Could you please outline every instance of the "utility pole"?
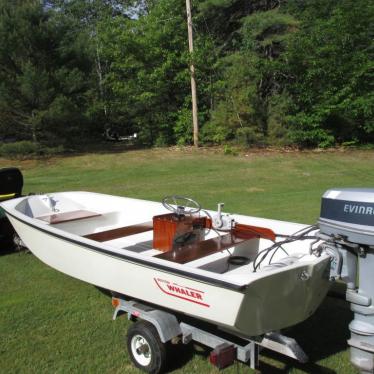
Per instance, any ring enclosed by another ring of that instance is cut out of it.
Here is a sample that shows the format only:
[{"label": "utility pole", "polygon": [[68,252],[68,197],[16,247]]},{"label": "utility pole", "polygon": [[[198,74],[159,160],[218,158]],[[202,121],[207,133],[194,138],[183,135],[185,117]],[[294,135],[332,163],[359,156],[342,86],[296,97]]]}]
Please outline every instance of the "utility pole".
[{"label": "utility pole", "polygon": [[197,147],[199,146],[199,134],[198,117],[197,98],[196,87],[195,72],[195,68],[192,60],[193,52],[193,32],[192,23],[191,4],[191,0],[186,0],[187,22],[188,28],[189,50],[191,58],[190,67],[191,83],[192,105],[193,130],[193,138],[194,146]]}]

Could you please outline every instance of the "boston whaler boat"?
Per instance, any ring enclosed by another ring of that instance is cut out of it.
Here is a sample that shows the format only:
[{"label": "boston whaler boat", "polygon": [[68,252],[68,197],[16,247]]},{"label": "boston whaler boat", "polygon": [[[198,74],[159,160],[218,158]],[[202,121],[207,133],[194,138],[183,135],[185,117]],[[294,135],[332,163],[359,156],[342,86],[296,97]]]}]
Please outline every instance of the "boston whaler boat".
[{"label": "boston whaler boat", "polygon": [[[326,295],[332,280],[341,277],[343,260],[340,252],[332,244],[326,245],[333,235],[328,224],[323,237],[318,227],[240,215],[222,213],[223,204],[219,204],[216,212],[202,209],[195,200],[179,196],[168,196],[161,203],[87,192],[62,192],[53,194],[27,196],[2,203],[2,207],[23,242],[41,261],[63,273],[110,291],[115,295],[122,295],[114,301],[118,310],[124,297],[142,302],[178,316],[183,315],[216,327],[220,331],[247,339],[259,337],[303,321],[315,311]],[[158,372],[150,361],[150,348],[146,338],[139,333],[128,343],[136,366],[150,372]],[[159,326],[156,326],[163,342],[176,337],[163,335]],[[329,194],[325,201],[337,200],[340,192]],[[140,308],[135,317],[147,310]],[[178,325],[176,336],[181,332]]]}]

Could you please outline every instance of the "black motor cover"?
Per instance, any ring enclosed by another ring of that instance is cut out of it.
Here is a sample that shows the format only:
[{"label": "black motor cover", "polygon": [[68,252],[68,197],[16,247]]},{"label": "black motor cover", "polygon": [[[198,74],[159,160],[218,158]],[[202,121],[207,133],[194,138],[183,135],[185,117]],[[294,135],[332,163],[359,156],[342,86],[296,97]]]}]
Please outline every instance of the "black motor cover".
[{"label": "black motor cover", "polygon": [[[11,198],[19,197],[22,195],[23,181],[23,177],[21,172],[18,168],[12,167],[0,169],[0,202],[7,200]],[[0,251],[4,247],[9,250],[9,246],[12,241],[14,233],[14,230],[8,219],[6,217],[3,211],[0,206]]]},{"label": "black motor cover", "polygon": [[15,194],[14,198],[15,197],[19,197],[22,193],[23,183],[23,177],[21,172],[18,168],[13,167],[5,168],[0,169],[0,201],[2,200],[1,196],[4,195]]}]

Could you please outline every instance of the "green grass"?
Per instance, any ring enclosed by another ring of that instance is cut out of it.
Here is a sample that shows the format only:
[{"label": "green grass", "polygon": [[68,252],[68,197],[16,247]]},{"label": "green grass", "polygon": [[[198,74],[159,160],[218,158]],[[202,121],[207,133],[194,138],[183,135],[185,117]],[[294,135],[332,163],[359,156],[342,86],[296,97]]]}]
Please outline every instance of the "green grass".
[{"label": "green grass", "polygon": [[[21,168],[25,179],[24,192],[48,192],[68,190],[84,190],[156,200],[168,194],[179,194],[191,196],[207,208],[215,208],[217,202],[226,202],[225,211],[307,223],[315,222],[319,213],[321,195],[327,188],[353,186],[374,187],[374,151],[284,153],[256,153],[234,157],[207,150],[159,150],[135,151],[112,154],[88,155],[43,160],[11,161],[0,159],[0,167],[15,165]],[[124,338],[128,323],[125,317],[111,321],[112,308],[109,299],[93,287],[66,276],[44,265],[31,254],[0,254],[0,373],[136,373],[124,350]],[[346,302],[327,298],[315,315],[305,322],[286,331],[289,336],[295,337],[310,357],[311,363],[303,365],[281,356],[265,352],[261,355],[260,368],[263,373],[333,373],[357,373],[350,364],[346,341],[349,335],[348,324],[353,317]],[[183,347],[173,356],[171,373],[219,373],[206,362],[208,351],[189,347]],[[223,370],[225,374],[248,370],[243,364]]]}]

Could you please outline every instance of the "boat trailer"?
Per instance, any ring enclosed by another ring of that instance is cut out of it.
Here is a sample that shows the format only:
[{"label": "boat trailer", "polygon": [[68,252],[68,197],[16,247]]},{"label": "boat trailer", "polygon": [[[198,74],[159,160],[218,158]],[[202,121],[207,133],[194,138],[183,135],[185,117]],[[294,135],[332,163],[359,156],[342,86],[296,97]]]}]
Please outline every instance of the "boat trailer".
[{"label": "boat trailer", "polygon": [[[374,200],[374,189],[345,188],[347,189],[333,189],[326,191],[322,198],[320,217],[318,221],[318,237],[315,243],[321,243],[315,248],[312,244],[309,250],[317,256],[324,252],[330,255],[330,272],[325,275],[332,281],[343,281],[347,284],[346,299],[350,304],[355,317],[349,325],[351,336],[349,340],[351,363],[363,373],[374,373]],[[307,362],[307,356],[294,339],[284,336],[277,332],[267,333],[258,337],[245,338],[228,334],[216,328],[213,332],[206,328],[201,321],[179,319],[173,314],[133,300],[127,301],[121,297],[112,298],[115,307],[114,320],[121,311],[127,313],[129,319],[138,320],[128,331],[127,345],[131,359],[138,368],[150,373],[160,373],[165,363],[166,352],[165,344],[169,342],[186,344],[192,341],[198,342],[214,349],[210,355],[210,362],[219,368],[223,368],[231,364],[236,360],[247,363],[254,369],[258,362],[258,355],[261,348],[269,349],[303,362]]]},{"label": "boat trailer", "polygon": [[113,321],[121,314],[126,313],[129,320],[136,322],[128,329],[127,340],[127,348],[133,364],[141,370],[154,374],[162,372],[167,362],[166,351],[167,344],[188,344],[192,342],[199,343],[212,349],[209,357],[210,363],[220,369],[230,366],[237,360],[248,364],[251,369],[255,369],[258,365],[259,359],[259,352],[263,347],[297,360],[302,363],[306,363],[309,359],[295,339],[283,335],[277,332],[271,332],[258,337],[245,338],[225,332],[196,319],[190,319],[177,316],[171,312],[162,310],[137,300],[127,300],[122,296],[114,296],[111,303],[115,308]]}]

